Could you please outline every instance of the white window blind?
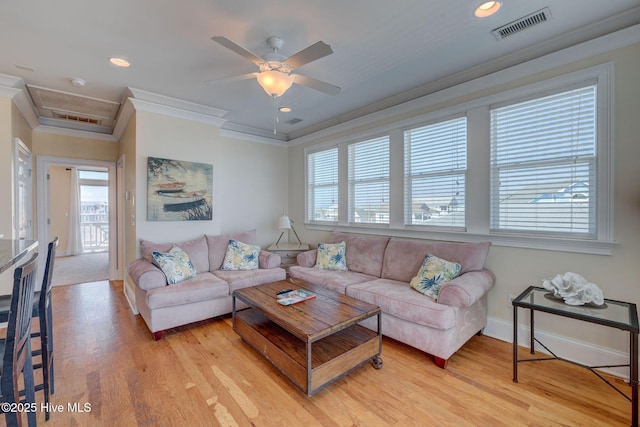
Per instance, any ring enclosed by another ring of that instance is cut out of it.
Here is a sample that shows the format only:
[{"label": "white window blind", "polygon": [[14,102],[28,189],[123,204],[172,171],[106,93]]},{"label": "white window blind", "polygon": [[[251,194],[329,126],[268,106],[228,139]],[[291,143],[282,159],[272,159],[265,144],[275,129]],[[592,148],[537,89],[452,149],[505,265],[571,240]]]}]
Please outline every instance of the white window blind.
[{"label": "white window blind", "polygon": [[389,224],[389,136],[373,139],[348,145],[348,193],[349,203],[348,216],[350,223],[384,224]]},{"label": "white window blind", "polygon": [[405,152],[405,224],[455,228],[465,227],[466,193],[465,195],[467,160],[466,152],[467,136],[467,125],[466,116],[404,131]]},{"label": "white window blind", "polygon": [[307,157],[307,215],[309,221],[326,221],[337,222],[338,218],[338,148],[333,148],[327,150],[311,153]]},{"label": "white window blind", "polygon": [[491,110],[491,232],[512,232],[524,234],[567,236],[596,239],[596,85],[591,85]]}]

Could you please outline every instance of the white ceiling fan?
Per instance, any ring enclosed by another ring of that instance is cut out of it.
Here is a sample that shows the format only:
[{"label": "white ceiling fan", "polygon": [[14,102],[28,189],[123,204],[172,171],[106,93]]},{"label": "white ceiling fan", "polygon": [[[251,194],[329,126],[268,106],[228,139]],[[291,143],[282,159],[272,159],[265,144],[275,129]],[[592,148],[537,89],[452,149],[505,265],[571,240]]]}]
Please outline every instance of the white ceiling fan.
[{"label": "white ceiling fan", "polygon": [[295,83],[317,90],[330,95],[336,95],[341,91],[340,87],[300,74],[292,74],[291,71],[311,62],[334,53],[329,45],[320,41],[288,57],[278,53],[284,42],[278,37],[271,37],[267,39],[267,44],[273,51],[261,57],[253,53],[224,36],[213,36],[212,40],[256,64],[261,71],[232,77],[214,80],[215,83],[226,82],[255,78],[267,93],[274,98],[281,96]]}]

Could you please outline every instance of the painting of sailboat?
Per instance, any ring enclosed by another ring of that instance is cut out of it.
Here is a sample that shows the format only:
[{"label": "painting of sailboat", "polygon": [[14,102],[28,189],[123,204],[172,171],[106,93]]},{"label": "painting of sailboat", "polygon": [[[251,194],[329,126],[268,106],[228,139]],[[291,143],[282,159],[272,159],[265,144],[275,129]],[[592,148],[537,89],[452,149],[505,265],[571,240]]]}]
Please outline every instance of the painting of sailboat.
[{"label": "painting of sailboat", "polygon": [[148,166],[147,220],[152,221],[212,220],[212,210],[213,166],[208,164],[148,157]]}]

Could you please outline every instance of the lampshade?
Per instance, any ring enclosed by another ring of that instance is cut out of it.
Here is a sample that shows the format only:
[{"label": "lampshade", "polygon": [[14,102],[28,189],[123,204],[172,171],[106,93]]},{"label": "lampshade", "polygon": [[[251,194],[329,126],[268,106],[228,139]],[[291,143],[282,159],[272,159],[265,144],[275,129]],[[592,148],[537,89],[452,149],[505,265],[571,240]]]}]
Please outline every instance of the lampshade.
[{"label": "lampshade", "polygon": [[289,217],[286,215],[282,215],[279,219],[278,224],[278,228],[282,231],[291,229],[291,223]]},{"label": "lampshade", "polygon": [[261,71],[257,76],[257,80],[260,85],[268,95],[276,97],[282,96],[292,85],[294,80],[294,76],[275,70]]}]

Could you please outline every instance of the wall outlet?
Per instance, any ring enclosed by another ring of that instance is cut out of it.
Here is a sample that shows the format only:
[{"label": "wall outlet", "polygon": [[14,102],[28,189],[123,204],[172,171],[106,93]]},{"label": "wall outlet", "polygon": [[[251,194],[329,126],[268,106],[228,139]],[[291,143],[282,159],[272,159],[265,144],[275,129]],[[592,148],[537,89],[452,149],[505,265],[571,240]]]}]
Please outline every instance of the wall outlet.
[{"label": "wall outlet", "polygon": [[516,297],[515,295],[509,294],[508,296],[507,307],[509,308],[513,308],[513,306],[512,302]]}]

